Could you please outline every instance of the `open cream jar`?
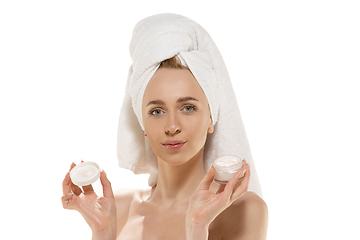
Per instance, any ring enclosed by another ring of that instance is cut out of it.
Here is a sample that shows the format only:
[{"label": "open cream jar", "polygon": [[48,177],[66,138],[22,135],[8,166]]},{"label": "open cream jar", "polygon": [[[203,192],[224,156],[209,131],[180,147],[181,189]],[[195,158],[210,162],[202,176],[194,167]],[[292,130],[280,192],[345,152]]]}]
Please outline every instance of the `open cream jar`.
[{"label": "open cream jar", "polygon": [[76,166],[71,170],[70,175],[71,180],[75,185],[83,187],[84,186],[92,185],[93,188],[97,196],[102,196],[102,187],[99,179],[100,177],[101,169],[99,165],[97,163],[93,162],[82,162]]},{"label": "open cream jar", "polygon": [[94,183],[99,179],[101,170],[98,164],[94,162],[82,162],[73,168],[70,173],[70,177],[73,183],[78,186],[86,186]]},{"label": "open cream jar", "polygon": [[[244,165],[241,158],[240,158],[236,156],[225,156],[219,158],[214,161],[215,173],[215,177],[214,181],[217,183],[222,184],[226,184],[235,174],[239,169],[244,167]],[[238,181],[238,182],[242,180],[244,175],[242,175]]]}]

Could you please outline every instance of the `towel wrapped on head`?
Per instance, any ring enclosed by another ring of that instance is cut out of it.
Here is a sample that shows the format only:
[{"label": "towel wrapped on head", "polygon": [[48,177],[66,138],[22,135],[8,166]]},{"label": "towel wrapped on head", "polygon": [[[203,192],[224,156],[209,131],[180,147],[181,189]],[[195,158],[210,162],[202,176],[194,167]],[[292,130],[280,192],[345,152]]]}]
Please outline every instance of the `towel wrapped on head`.
[{"label": "towel wrapped on head", "polygon": [[130,170],[137,174],[150,174],[149,181],[149,186],[155,186],[157,181],[157,158],[144,135],[144,130],[142,114],[142,100],[147,85],[162,61],[177,56],[185,67],[189,69],[196,79],[207,97],[215,131],[207,137],[204,150],[204,167],[207,172],[216,158],[229,155],[234,155],[244,158],[250,164],[251,174],[249,186],[249,190],[254,192],[261,196],[261,189],[240,113],[230,79],[223,59],[215,44],[205,29],[192,20],[177,14],[159,14],[144,19],[137,23],[134,29],[130,45],[130,54],[133,62],[130,68],[128,76],[125,95],[120,115],[118,129],[118,142],[117,146],[119,166]]}]

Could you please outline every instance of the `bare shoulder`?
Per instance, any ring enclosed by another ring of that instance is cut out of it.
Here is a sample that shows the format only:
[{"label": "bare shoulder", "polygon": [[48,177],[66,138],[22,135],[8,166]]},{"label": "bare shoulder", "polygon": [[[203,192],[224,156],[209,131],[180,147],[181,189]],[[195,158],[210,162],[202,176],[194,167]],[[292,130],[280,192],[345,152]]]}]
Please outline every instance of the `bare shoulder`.
[{"label": "bare shoulder", "polygon": [[260,215],[260,216],[266,213],[267,216],[267,206],[264,200],[254,192],[248,191],[239,199],[235,201],[232,205],[233,210],[240,212],[240,211],[243,212],[245,211],[253,214],[250,215]]},{"label": "bare shoulder", "polygon": [[267,228],[268,222],[268,209],[265,201],[254,192],[248,191],[241,198],[237,200],[227,209],[219,216],[224,230],[223,234],[223,239],[229,240],[242,239],[250,240],[255,239],[266,239]]},{"label": "bare shoulder", "polygon": [[150,192],[150,190],[146,189],[145,190],[141,189],[120,189],[114,192],[116,209],[117,213],[117,229],[119,234],[120,232],[127,222],[131,206],[134,202],[138,202],[145,198]]}]

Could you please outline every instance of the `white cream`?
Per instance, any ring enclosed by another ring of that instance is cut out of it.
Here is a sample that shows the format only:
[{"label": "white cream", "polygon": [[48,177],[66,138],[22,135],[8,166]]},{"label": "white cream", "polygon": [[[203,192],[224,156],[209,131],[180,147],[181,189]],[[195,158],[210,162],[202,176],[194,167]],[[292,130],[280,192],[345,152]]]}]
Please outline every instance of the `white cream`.
[{"label": "white cream", "polygon": [[[241,158],[240,158],[236,156],[226,156],[219,158],[214,161],[215,173],[215,177],[214,181],[221,184],[226,184],[235,174],[238,170],[244,166]],[[242,175],[238,181],[242,180],[243,175]]]}]

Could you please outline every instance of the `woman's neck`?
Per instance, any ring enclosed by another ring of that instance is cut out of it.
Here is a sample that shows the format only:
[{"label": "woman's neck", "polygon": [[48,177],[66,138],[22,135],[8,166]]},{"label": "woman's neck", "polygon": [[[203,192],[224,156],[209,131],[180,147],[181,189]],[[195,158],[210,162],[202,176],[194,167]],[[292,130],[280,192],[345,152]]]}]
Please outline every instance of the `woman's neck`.
[{"label": "woman's neck", "polygon": [[204,176],[205,172],[203,164],[203,148],[191,159],[185,163],[181,165],[171,165],[161,160],[158,160],[158,178],[157,185],[152,189],[151,194],[148,200],[155,203],[159,206],[169,208],[179,203],[180,204],[188,203],[193,193]]}]

